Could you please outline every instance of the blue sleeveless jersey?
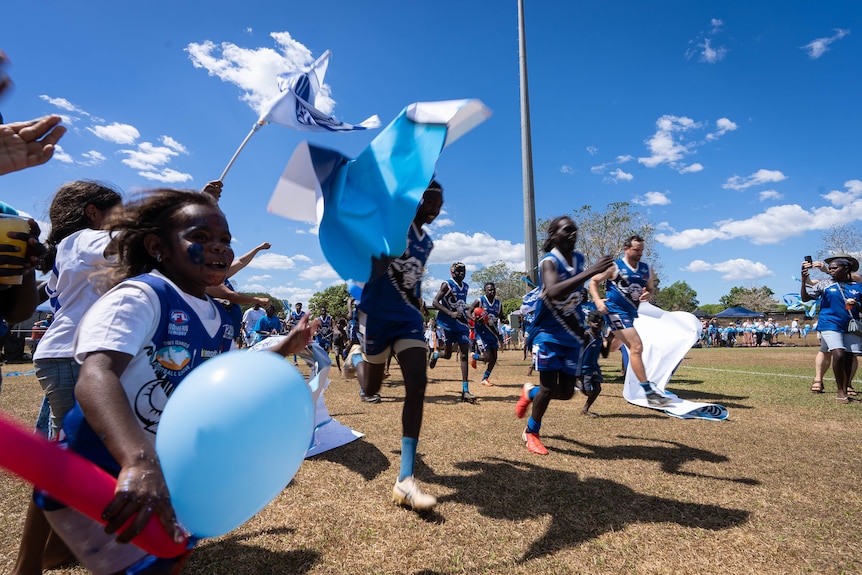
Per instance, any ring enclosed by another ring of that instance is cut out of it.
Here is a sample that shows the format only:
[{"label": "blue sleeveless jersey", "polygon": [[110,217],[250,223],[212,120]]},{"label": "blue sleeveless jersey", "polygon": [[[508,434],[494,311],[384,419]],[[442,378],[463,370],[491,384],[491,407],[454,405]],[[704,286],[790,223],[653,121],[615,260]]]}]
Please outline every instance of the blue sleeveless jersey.
[{"label": "blue sleeveless jersey", "polygon": [[580,347],[588,337],[585,332],[583,311],[581,305],[585,297],[585,290],[581,287],[569,293],[563,301],[553,301],[544,296],[542,273],[542,267],[547,260],[555,265],[558,276],[558,281],[562,282],[579,274],[584,271],[584,255],[578,252],[573,252],[574,267],[569,269],[566,262],[551,253],[546,254],[539,265],[539,286],[542,291],[536,309],[534,321],[529,330],[528,344],[549,342],[570,347]]},{"label": "blue sleeveless jersey", "polygon": [[[150,343],[142,351],[149,359],[155,378],[141,386],[136,402],[131,407],[144,430],[155,436],[162,411],[152,403],[152,396],[163,396],[167,400],[188,373],[195,367],[207,359],[229,350],[234,336],[232,321],[229,313],[220,305],[215,305],[221,317],[221,326],[214,337],[210,337],[197,315],[174,288],[162,279],[145,273],[132,279],[149,285],[157,295],[161,306],[158,327]],[[87,422],[77,402],[64,420],[63,426],[69,447],[114,475],[119,473],[120,467]]]},{"label": "blue sleeveless jersey", "polygon": [[638,317],[637,310],[640,302],[639,298],[646,287],[650,276],[649,265],[643,262],[639,262],[636,269],[630,268],[621,257],[615,261],[618,271],[615,277],[606,281],[606,288],[607,298],[606,305],[609,313],[624,314],[634,318]]},{"label": "blue sleeveless jersey", "polygon": [[449,290],[442,298],[442,303],[445,308],[451,311],[457,311],[459,315],[458,319],[454,319],[445,314],[438,313],[437,318],[438,324],[446,331],[460,333],[465,333],[469,332],[469,327],[468,318],[466,312],[467,303],[466,302],[469,288],[468,282],[463,282],[460,287],[453,279],[447,279]]},{"label": "blue sleeveless jersey", "polygon": [[502,304],[500,298],[495,298],[494,302],[489,302],[485,295],[481,295],[478,300],[481,308],[487,313],[487,319],[486,323],[477,323],[476,328],[477,335],[485,341],[491,338],[499,339],[500,329],[499,318],[502,312]]},{"label": "blue sleeveless jersey", "polygon": [[[597,338],[590,338],[582,353],[582,358],[581,373],[585,375],[588,374],[592,374],[600,372],[599,358],[602,350],[603,342],[601,336]],[[591,335],[587,333],[587,338],[591,337]]]},{"label": "blue sleeveless jersey", "polygon": [[426,262],[433,248],[433,242],[427,233],[411,224],[407,236],[407,247],[404,253],[389,264],[386,272],[368,282],[363,289],[359,309],[368,315],[376,318],[390,320],[422,320],[421,280]]}]

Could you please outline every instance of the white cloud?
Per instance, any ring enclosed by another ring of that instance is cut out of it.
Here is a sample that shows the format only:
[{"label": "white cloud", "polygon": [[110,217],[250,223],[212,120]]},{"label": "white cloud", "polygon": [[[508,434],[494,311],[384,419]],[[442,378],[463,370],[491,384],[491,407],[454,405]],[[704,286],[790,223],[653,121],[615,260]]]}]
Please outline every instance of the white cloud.
[{"label": "white cloud", "polygon": [[695,260],[681,270],[698,273],[701,272],[716,271],[722,274],[721,279],[725,281],[745,281],[761,279],[767,277],[775,275],[766,265],[760,262],[753,262],[747,259],[737,258],[722,262],[710,263],[700,260]]},{"label": "white cloud", "polygon": [[58,108],[67,111],[89,116],[89,114],[71,102],[64,98],[56,98],[45,95],[40,95],[39,98]]},{"label": "white cloud", "polygon": [[296,254],[291,258],[295,261],[308,263],[312,263],[312,258],[303,254]]},{"label": "white cloud", "polygon": [[427,227],[433,232],[439,229],[447,227],[451,227],[455,225],[454,221],[448,218],[444,218],[438,217],[432,224]]},{"label": "white cloud", "polygon": [[628,162],[634,160],[634,157],[631,155],[621,155],[617,156],[616,161],[619,164],[623,164]]},{"label": "white cloud", "polygon": [[707,133],[706,140],[711,141],[716,139],[722,136],[728,132],[737,130],[738,128],[737,124],[727,118],[721,118],[716,121],[716,131],[708,134]]},{"label": "white cloud", "polygon": [[596,155],[597,152],[598,154],[598,148],[594,146],[586,146],[586,151],[592,156]]},{"label": "white cloud", "polygon": [[781,171],[761,169],[746,177],[738,176],[734,176],[728,179],[722,187],[726,189],[742,190],[754,186],[770,183],[774,183],[782,181],[788,178]]},{"label": "white cloud", "polygon": [[702,31],[693,39],[689,41],[690,48],[686,50],[685,55],[686,59],[690,59],[697,55],[698,61],[711,64],[721,61],[726,55],[728,50],[723,46],[714,47],[712,37],[716,36],[723,29],[723,21],[713,17],[710,21],[710,27],[707,31]]},{"label": "white cloud", "polygon": [[682,167],[678,170],[680,174],[693,173],[701,172],[704,168],[702,164],[698,163],[694,163],[687,166]]},{"label": "white cloud", "polygon": [[712,64],[721,61],[725,56],[728,50],[724,47],[713,47],[711,43],[711,39],[707,38],[699,46],[701,50],[699,58],[700,61]]},{"label": "white cloud", "polygon": [[86,129],[101,139],[122,145],[127,145],[134,144],[136,140],[140,137],[139,131],[133,126],[126,124],[121,124],[116,122],[106,126],[105,125],[90,127]]},{"label": "white cloud", "polygon": [[[204,68],[210,75],[239,87],[243,92],[241,97],[256,113],[260,113],[262,104],[279,94],[276,79],[281,74],[298,71],[311,65],[314,59],[310,50],[292,38],[288,32],[274,32],[269,35],[275,40],[278,50],[270,48],[244,48],[228,42],[224,42],[218,45],[209,40],[199,43],[191,43],[185,48],[195,68]],[[336,103],[331,99],[329,86],[324,84],[314,106],[326,113],[330,113]]]},{"label": "white cloud", "polygon": [[446,264],[447,266],[456,261],[485,266],[492,262],[503,260],[511,269],[523,269],[525,257],[524,243],[513,244],[507,240],[499,240],[484,232],[475,233],[471,235],[460,232],[449,232],[438,238],[434,237],[434,249],[431,254],[428,264]]},{"label": "white cloud", "polygon": [[766,190],[759,193],[759,201],[775,200],[780,199],[784,196],[776,190]]},{"label": "white cloud", "polygon": [[327,263],[323,263],[306,269],[300,272],[299,277],[304,280],[311,280],[334,279],[339,277],[337,273],[332,266]]},{"label": "white cloud", "polygon": [[837,190],[833,190],[821,196],[835,206],[846,206],[862,196],[862,181],[858,180],[851,180],[844,183],[848,190],[847,192]]},{"label": "white cloud", "polygon": [[570,175],[575,173],[575,172],[574,168],[568,165],[564,164],[560,169],[560,172],[564,174]]},{"label": "white cloud", "polygon": [[687,131],[700,128],[700,124],[689,118],[669,115],[664,115],[656,121],[657,129],[656,133],[645,142],[651,156],[638,158],[638,162],[647,167],[655,167],[666,162],[674,167],[683,157],[691,152],[690,146],[677,141]]},{"label": "white cloud", "polygon": [[189,174],[185,173],[169,168],[164,168],[160,169],[147,169],[138,171],[138,175],[144,178],[165,183],[179,183],[191,181],[194,178]]},{"label": "white cloud", "polygon": [[82,154],[84,158],[83,164],[89,166],[95,166],[99,165],[105,161],[105,156],[99,152],[95,150],[91,150]]},{"label": "white cloud", "polygon": [[831,227],[846,225],[862,220],[862,180],[851,180],[845,183],[848,192],[831,192],[822,196],[833,205],[813,207],[807,210],[796,204],[788,204],[769,207],[761,213],[744,220],[727,220],[716,222],[714,227],[701,229],[689,229],[678,232],[671,230],[656,235],[657,241],[674,250],[692,248],[718,240],[743,239],[755,245],[777,244],[788,238],[800,236],[807,232],[825,230]]},{"label": "white cloud", "polygon": [[671,201],[664,192],[650,191],[643,195],[633,199],[633,203],[644,206],[659,205],[667,205],[671,203]]},{"label": "white cloud", "polygon": [[74,163],[72,156],[67,153],[59,144],[56,144],[52,159],[64,163]]},{"label": "white cloud", "polygon": [[246,281],[250,283],[257,282],[263,282],[271,279],[273,277],[272,276],[268,274],[263,274],[265,275],[256,275],[249,277]]},{"label": "white cloud", "polygon": [[850,33],[850,29],[843,29],[837,28],[832,36],[828,37],[818,38],[801,47],[801,49],[805,51],[811,59],[819,59],[825,52],[829,50],[829,46],[834,42],[842,38]]},{"label": "white cloud", "polygon": [[182,154],[188,154],[187,148],[169,136],[164,135],[159,138],[162,144],[175,151]]},{"label": "white cloud", "polygon": [[248,266],[248,268],[270,270],[286,270],[295,268],[296,265],[293,259],[284,255],[273,253],[263,253],[256,256]]},{"label": "white cloud", "polygon": [[635,178],[632,174],[625,172],[619,168],[618,168],[609,173],[608,178],[606,178],[607,181],[611,181],[615,183],[622,181],[631,181]]}]

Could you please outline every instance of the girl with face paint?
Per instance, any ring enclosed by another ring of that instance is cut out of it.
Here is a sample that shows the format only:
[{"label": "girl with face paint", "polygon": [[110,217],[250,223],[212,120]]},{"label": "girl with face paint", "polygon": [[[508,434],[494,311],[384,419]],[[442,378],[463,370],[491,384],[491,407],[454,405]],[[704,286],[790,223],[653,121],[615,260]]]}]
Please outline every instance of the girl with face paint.
[{"label": "girl with face paint", "polygon": [[[117,233],[114,243],[116,261],[103,276],[115,285],[90,308],[80,323],[74,358],[82,364],[76,391],[77,404],[67,415],[62,426],[70,449],[100,465],[118,478],[114,498],[102,512],[105,527],[69,508],[51,504],[45,516],[80,561],[92,573],[117,573],[149,560],[146,553],[126,543],[138,535],[153,514],[177,543],[183,541],[154,446],[160,416],[175,389],[193,368],[209,358],[231,349],[235,332],[228,312],[205,293],[208,287],[223,283],[233,258],[230,231],[225,217],[208,195],[195,192],[159,189],[124,207],[108,227]],[[303,322],[274,350],[283,355],[303,349],[310,340],[311,328]]]}]

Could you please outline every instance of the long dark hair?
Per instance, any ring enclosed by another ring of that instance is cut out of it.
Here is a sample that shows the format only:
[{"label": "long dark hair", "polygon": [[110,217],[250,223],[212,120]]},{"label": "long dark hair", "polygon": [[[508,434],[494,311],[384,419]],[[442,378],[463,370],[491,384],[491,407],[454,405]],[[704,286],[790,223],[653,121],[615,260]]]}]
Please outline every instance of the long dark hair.
[{"label": "long dark hair", "polygon": [[56,260],[57,246],[63,239],[76,232],[90,227],[91,223],[86,211],[87,206],[92,205],[100,211],[117,206],[123,201],[119,192],[101,182],[85,180],[80,180],[64,184],[56,191],[49,209],[49,217],[51,224],[51,229],[45,243],[47,250],[39,269],[46,273],[51,271]]},{"label": "long dark hair", "polygon": [[210,195],[189,190],[180,190],[163,188],[149,191],[129,203],[111,220],[108,229],[116,234],[111,246],[112,255],[116,255],[116,260],[108,271],[107,278],[110,287],[125,279],[146,273],[158,267],[158,262],[146,249],[143,239],[152,234],[158,236],[163,242],[168,243],[170,233],[177,224],[175,217],[177,212],[188,205],[200,205],[218,208],[217,203]]}]

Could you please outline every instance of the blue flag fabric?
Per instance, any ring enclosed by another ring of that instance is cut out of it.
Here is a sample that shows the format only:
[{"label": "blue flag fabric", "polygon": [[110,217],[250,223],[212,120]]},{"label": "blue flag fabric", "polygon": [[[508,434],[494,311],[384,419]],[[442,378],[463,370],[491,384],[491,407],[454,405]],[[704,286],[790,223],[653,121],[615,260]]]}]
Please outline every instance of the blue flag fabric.
[{"label": "blue flag fabric", "polygon": [[373,269],[384,269],[387,261],[402,254],[406,248],[406,235],[427,186],[434,176],[436,163],[443,148],[489,116],[490,112],[477,99],[446,102],[418,103],[407,107],[384,129],[356,159],[351,159],[336,151],[303,142],[294,153],[281,177],[268,206],[269,211],[291,219],[318,222],[321,248],[328,262],[343,279],[365,282],[371,278]]}]

